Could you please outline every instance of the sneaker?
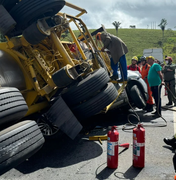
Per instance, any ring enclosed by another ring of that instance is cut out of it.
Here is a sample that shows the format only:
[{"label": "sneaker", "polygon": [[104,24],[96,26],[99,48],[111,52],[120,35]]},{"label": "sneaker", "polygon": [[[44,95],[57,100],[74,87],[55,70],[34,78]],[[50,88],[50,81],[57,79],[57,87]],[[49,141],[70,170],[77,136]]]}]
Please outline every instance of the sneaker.
[{"label": "sneaker", "polygon": [[170,102],[165,105],[172,105],[172,102]]},{"label": "sneaker", "polygon": [[176,141],[175,137],[170,138],[172,139],[166,138],[164,138],[163,141],[168,145],[172,146],[174,150],[175,148],[176,150]]}]

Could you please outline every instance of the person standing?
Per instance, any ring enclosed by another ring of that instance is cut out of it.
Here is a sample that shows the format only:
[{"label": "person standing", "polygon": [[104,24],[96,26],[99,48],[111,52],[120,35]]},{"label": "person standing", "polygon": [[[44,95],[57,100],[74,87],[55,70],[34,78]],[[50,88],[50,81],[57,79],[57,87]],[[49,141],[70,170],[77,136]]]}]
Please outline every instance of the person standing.
[{"label": "person standing", "polygon": [[96,34],[96,38],[97,40],[101,40],[104,46],[102,46],[104,47],[100,50],[104,52],[106,48],[107,49],[108,49],[112,58],[111,59],[111,65],[113,72],[113,77],[116,76],[117,76],[118,66],[118,62],[120,62],[120,68],[121,76],[122,78],[118,82],[127,81],[127,68],[126,57],[125,55],[128,51],[126,44],[118,37],[106,32],[102,33],[101,34],[100,32]]},{"label": "person standing", "polygon": [[169,90],[167,90],[168,94],[168,98],[169,102],[165,105],[172,105],[174,102],[174,106],[176,106],[176,99],[172,96],[175,96],[176,98],[175,85],[175,73],[176,65],[174,64],[172,64],[172,57],[167,56],[165,59],[166,65],[163,67],[162,72],[164,75],[164,81],[168,89],[169,87]]},{"label": "person standing", "polygon": [[137,64],[138,60],[138,57],[137,56],[133,56],[132,58],[131,65],[127,66],[127,69],[133,71],[139,71],[140,74],[141,72],[140,68]]},{"label": "person standing", "polygon": [[137,65],[140,69],[141,71],[142,69],[142,61],[140,60],[138,60]]},{"label": "person standing", "polygon": [[155,118],[160,117],[161,115],[161,85],[164,84],[163,79],[163,77],[161,71],[161,66],[159,64],[155,63],[154,64],[155,58],[153,56],[149,56],[147,57],[146,58],[146,59],[149,65],[151,66],[148,73],[148,82],[152,92],[152,94],[154,98],[156,106],[156,111],[153,113]]},{"label": "person standing", "polygon": [[150,65],[147,63],[146,58],[145,56],[142,56],[140,60],[141,60],[142,64],[142,69],[141,71],[142,79],[146,82],[147,86],[148,94],[149,98],[148,98],[146,106],[144,110],[148,110],[146,111],[149,112],[153,111],[153,103],[154,105],[153,101],[152,92],[149,85],[147,75],[148,77],[149,68],[150,70]]}]

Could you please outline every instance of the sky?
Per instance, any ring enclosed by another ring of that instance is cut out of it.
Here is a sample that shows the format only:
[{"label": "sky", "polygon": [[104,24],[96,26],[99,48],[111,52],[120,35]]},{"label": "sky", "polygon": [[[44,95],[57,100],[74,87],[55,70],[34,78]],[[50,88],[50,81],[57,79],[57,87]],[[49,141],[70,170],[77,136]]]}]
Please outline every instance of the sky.
[{"label": "sky", "polygon": [[[111,29],[115,28],[113,24],[111,24],[115,21],[120,22],[120,28],[129,28],[130,25],[135,25],[139,29],[160,29],[159,25],[162,19],[166,19],[168,24],[166,25],[166,29],[170,28],[176,31],[176,0],[67,0],[67,2],[71,3],[84,9],[87,11],[87,14],[82,15],[81,18],[84,22],[87,25],[88,29],[95,29],[100,28],[102,23],[106,29]],[[79,12],[67,7],[65,7],[60,11],[71,15],[75,15],[79,13]]]}]

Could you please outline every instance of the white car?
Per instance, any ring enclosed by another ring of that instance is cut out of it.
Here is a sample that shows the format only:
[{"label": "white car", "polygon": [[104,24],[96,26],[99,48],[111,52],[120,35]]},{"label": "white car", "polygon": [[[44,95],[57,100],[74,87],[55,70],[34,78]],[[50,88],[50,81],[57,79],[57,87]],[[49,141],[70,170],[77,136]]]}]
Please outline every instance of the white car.
[{"label": "white car", "polygon": [[[120,95],[116,101],[111,108],[126,108],[127,111],[130,108],[129,103],[134,107],[136,107],[140,109],[144,108],[148,99],[147,85],[143,79],[142,79],[141,75],[138,71],[134,71],[128,70],[128,81],[127,85],[125,89]],[[116,84],[116,89],[119,89],[122,84]],[[119,78],[120,76],[120,72],[118,72],[119,74]]]}]

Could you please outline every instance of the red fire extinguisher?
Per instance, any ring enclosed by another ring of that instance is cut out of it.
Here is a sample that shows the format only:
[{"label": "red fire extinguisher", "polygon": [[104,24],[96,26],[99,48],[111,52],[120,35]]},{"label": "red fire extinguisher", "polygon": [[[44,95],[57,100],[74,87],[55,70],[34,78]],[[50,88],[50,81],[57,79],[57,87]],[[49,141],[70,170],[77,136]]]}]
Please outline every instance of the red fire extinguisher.
[{"label": "red fire extinguisher", "polygon": [[114,169],[118,167],[118,146],[119,134],[117,130],[117,126],[112,126],[112,129],[108,132],[107,147],[107,167]]},{"label": "red fire extinguisher", "polygon": [[145,130],[142,125],[143,124],[138,124],[133,130],[133,166],[139,168],[143,168],[145,163]]}]

